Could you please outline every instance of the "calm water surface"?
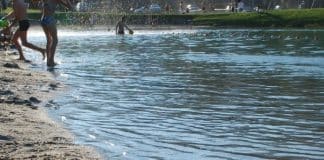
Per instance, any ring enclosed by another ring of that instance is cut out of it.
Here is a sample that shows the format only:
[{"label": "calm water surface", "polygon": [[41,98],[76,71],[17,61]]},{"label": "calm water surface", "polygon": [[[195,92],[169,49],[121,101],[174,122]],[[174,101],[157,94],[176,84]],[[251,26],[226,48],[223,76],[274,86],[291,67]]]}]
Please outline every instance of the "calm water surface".
[{"label": "calm water surface", "polygon": [[[60,31],[60,41],[57,58],[60,63],[54,74],[68,86],[69,90],[53,102],[57,109],[49,109],[55,118],[63,122],[75,135],[78,143],[95,146],[107,159],[167,159],[171,160],[198,159],[324,159],[324,30],[215,30],[198,30],[140,31],[132,36],[116,36],[110,32],[102,31],[74,31],[64,30]],[[40,37],[39,44],[45,44]]]}]

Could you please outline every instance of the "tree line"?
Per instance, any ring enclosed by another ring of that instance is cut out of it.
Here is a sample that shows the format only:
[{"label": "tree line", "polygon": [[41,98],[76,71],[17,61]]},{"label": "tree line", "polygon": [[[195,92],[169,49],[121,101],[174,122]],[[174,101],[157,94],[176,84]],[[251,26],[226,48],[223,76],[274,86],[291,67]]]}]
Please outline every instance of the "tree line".
[{"label": "tree line", "polygon": [[[187,4],[194,4],[201,8],[203,8],[208,11],[212,11],[217,8],[218,9],[224,9],[227,5],[234,4],[234,5],[241,1],[247,6],[251,8],[258,6],[264,9],[273,9],[278,4],[282,9],[289,8],[317,8],[324,7],[324,0],[71,0],[75,5],[79,2],[83,2],[88,4],[92,11],[117,12],[128,12],[132,9],[140,8],[144,6],[147,7],[152,4],[155,3],[160,5],[162,10],[167,6],[174,12],[178,11],[180,6],[179,6],[181,2],[186,5]],[[30,3],[30,6],[35,8],[39,7],[40,0],[25,0]],[[9,1],[7,0],[1,0],[4,1]]]}]

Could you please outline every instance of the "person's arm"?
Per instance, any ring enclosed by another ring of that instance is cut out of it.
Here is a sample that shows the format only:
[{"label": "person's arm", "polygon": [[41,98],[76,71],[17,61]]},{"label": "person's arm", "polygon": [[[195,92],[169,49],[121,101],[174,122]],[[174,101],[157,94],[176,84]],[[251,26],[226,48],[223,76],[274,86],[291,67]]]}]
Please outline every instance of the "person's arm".
[{"label": "person's arm", "polygon": [[118,29],[119,25],[120,22],[118,22],[115,29],[115,33],[117,34],[118,33]]},{"label": "person's arm", "polygon": [[124,26],[126,29],[131,30],[125,23]]},{"label": "person's arm", "polygon": [[124,21],[123,25],[127,30],[131,31],[131,30]]}]

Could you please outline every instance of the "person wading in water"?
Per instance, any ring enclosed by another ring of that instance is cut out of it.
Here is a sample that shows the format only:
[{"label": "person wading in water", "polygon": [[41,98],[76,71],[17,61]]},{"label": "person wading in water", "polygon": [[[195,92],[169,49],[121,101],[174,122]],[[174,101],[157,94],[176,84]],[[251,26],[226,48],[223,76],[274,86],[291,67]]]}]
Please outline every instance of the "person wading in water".
[{"label": "person wading in water", "polygon": [[47,66],[52,67],[56,65],[55,61],[54,60],[55,53],[58,42],[57,32],[56,21],[54,17],[55,11],[56,8],[58,4],[61,4],[73,11],[74,9],[70,1],[68,0],[43,0],[41,24],[46,36],[47,43],[46,44],[47,62]]}]

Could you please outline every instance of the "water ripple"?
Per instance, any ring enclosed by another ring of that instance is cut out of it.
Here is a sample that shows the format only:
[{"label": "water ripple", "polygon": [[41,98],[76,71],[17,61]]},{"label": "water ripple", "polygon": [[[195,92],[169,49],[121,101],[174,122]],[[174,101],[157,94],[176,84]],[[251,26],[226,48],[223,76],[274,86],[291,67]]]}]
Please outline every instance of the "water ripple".
[{"label": "water ripple", "polygon": [[54,112],[58,115],[66,117],[65,123],[75,134],[80,143],[93,145],[109,159],[322,159],[324,151],[323,135],[324,131],[323,105],[324,87],[323,41],[317,38],[324,34],[323,30],[245,30],[225,30],[173,31],[164,32],[152,31],[147,34],[119,37],[108,34],[101,35],[102,31],[78,34],[78,31],[66,31],[70,36],[62,36],[60,46],[58,59],[62,59],[61,70],[65,76],[65,82],[72,90],[64,94],[57,102],[62,107]]}]

